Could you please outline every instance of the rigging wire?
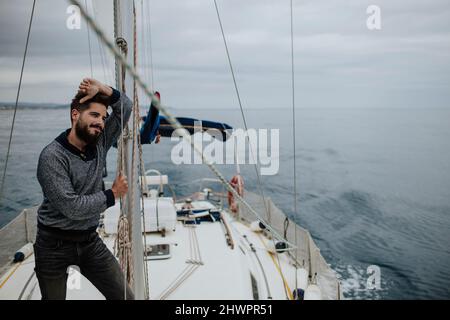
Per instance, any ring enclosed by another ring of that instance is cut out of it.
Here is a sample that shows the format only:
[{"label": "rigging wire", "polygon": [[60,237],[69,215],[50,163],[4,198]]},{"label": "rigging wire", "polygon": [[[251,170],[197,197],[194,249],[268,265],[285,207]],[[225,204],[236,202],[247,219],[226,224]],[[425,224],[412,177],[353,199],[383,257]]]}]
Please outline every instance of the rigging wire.
[{"label": "rigging wire", "polygon": [[147,3],[147,8],[148,22],[147,26],[149,39],[149,44],[150,72],[150,84],[152,89],[155,90],[154,83],[154,75],[153,56],[153,52],[152,47],[153,49],[152,38],[151,19],[151,15],[150,0],[148,0]]},{"label": "rigging wire", "polygon": [[29,23],[27,35],[25,47],[23,58],[19,82],[16,98],[14,111],[11,129],[9,139],[6,158],[5,163],[2,179],[0,190],[0,200],[1,200],[3,193],[6,174],[8,163],[10,152],[12,139],[14,128],[16,115],[22,82],[23,75],[26,59],[30,36],[32,23],[35,9],[36,0],[33,0],[33,4]]},{"label": "rigging wire", "polygon": [[[106,67],[107,63],[104,50],[103,45],[100,40],[96,37],[99,50],[100,58],[102,66],[104,79],[104,82],[108,84],[112,84],[112,77],[110,77],[109,68]],[[97,19],[96,17],[98,14],[94,3],[92,1],[92,9],[93,7],[92,15],[95,21]]]},{"label": "rigging wire", "polygon": [[[127,283],[131,286],[133,286],[134,280],[134,270],[132,261],[133,249],[133,244],[130,238],[130,226],[126,214],[125,208],[128,209],[127,200],[126,196],[120,196],[120,214],[118,226],[118,235],[116,239],[117,246],[119,249],[119,260],[123,272],[124,280],[124,300],[126,300],[127,294]],[[123,38],[119,36],[122,25],[119,26],[117,17],[121,16],[119,1],[115,0],[113,7],[114,11],[114,37],[116,40],[116,45],[119,49],[114,48],[119,51],[119,56],[126,60],[128,51],[127,42]],[[119,175],[127,174],[125,166],[125,156],[124,152],[125,136],[124,130],[128,132],[128,126],[124,129],[123,112],[123,100],[121,96],[120,101],[121,118],[120,121],[122,128],[118,144],[118,161],[117,170]],[[126,72],[123,63],[116,63],[116,82],[122,93],[126,93],[125,78]],[[99,37],[101,35],[95,30],[96,25],[92,23],[91,18],[85,11],[83,15],[94,29]],[[112,46],[112,45],[106,42],[102,38],[102,42]],[[83,14],[83,10],[80,6],[80,10]],[[121,242],[123,246],[119,246]],[[71,3],[78,4],[73,2]]]},{"label": "rigging wire", "polygon": [[[239,104],[244,125],[246,132],[248,132],[248,128],[240,96],[235,76],[228,47],[226,40],[222,23],[219,11],[216,0],[214,0],[214,3],[221,32],[229,64],[230,70],[232,75],[234,86]],[[254,156],[253,149],[251,145],[249,137],[247,136],[249,142],[250,152],[253,158],[255,164],[254,166],[257,178],[259,190],[263,199],[265,211],[267,218],[269,214],[266,201],[263,189],[259,172],[259,167],[257,161],[255,161]],[[281,264],[279,260],[279,256],[277,252],[276,257],[281,270]],[[284,287],[286,296],[289,300],[289,294]],[[272,239],[274,243],[275,248],[275,241],[276,240]],[[283,236],[286,238],[286,235]]]},{"label": "rigging wire", "polygon": [[[90,29],[88,24],[87,26],[87,31],[88,43],[89,53],[90,69],[90,73],[92,79],[93,77],[93,71],[92,54],[91,44],[90,35]],[[88,4],[87,0],[85,0],[85,2],[86,12],[89,13]]]},{"label": "rigging wire", "polygon": [[[140,1],[141,8],[140,13],[141,13],[140,18],[141,24],[140,22],[141,30],[141,47],[143,59],[143,63],[141,63],[141,71],[143,75],[144,80],[145,80],[147,84],[149,81],[149,77],[147,72],[146,71],[146,67],[148,59],[147,49],[145,43],[145,39],[147,38],[145,25],[146,25],[145,17],[144,16],[144,12],[145,8],[143,0]],[[141,100],[145,105],[144,101],[146,100]],[[144,94],[144,98],[146,99],[147,97],[146,98]],[[153,87],[152,85],[152,89],[154,89]],[[138,90],[141,91],[143,90]]]},{"label": "rigging wire", "polygon": [[[140,184],[141,206],[141,213],[143,228],[143,232],[144,252],[143,256],[144,262],[145,292],[146,299],[150,300],[150,294],[147,258],[146,222],[144,204],[145,206],[144,193],[148,194],[147,187],[145,167],[143,156],[143,151],[140,136],[139,123],[140,125],[140,111],[138,99],[139,94],[137,90],[142,90],[136,86],[136,82],[134,80],[134,87],[137,107],[136,106],[137,113],[135,112],[133,121],[135,122],[133,127],[134,133],[137,137],[137,141],[139,153],[139,162]],[[141,41],[143,61],[141,69],[148,84],[148,72],[145,72],[145,66],[147,65],[148,59],[147,49],[145,45],[146,34],[145,33],[144,4],[143,0],[141,0],[141,27],[142,43]],[[137,25],[136,20],[137,16],[134,8],[134,17],[135,57],[138,46],[136,42],[136,29]],[[145,94],[143,98],[147,98]],[[135,61],[135,68],[136,66],[136,59]],[[152,90],[153,89],[153,82],[152,85]],[[153,158],[153,151],[152,156]]]},{"label": "rigging wire", "polygon": [[[139,168],[132,167],[132,182],[137,174],[139,180],[143,181],[145,177],[139,178],[143,170],[142,165],[142,149],[140,141],[139,120],[139,105],[138,88],[135,81],[133,81],[133,94],[134,98],[133,109],[133,143],[132,150],[133,148],[132,156],[134,162],[137,155],[137,151],[139,151]],[[144,193],[143,195],[142,182],[141,185],[140,193],[141,203],[141,215],[144,231],[142,236],[143,238],[143,262],[144,270],[145,292],[144,299],[149,299],[148,267],[146,259],[147,247],[145,228],[145,226]],[[138,57],[137,52],[137,31],[136,33],[137,23],[135,0],[133,2],[133,59],[134,67],[137,68]]]},{"label": "rigging wire", "polygon": [[[215,7],[217,15],[226,52],[233,81],[235,90],[237,97],[242,117],[245,129],[248,133],[248,128],[239,92],[231,59],[222,24],[219,11],[216,0],[214,0]],[[263,190],[262,191],[261,185],[262,185],[259,173],[259,167],[257,161],[255,161],[254,156],[253,149],[249,140],[250,152],[252,154],[256,175],[257,177],[259,190],[263,199],[266,214],[268,217],[268,210]],[[247,139],[249,139],[248,136],[247,135]]]},{"label": "rigging wire", "polygon": [[[142,6],[141,15],[142,25],[143,45],[146,41],[143,40],[148,38],[148,48],[144,44],[143,48],[145,60],[145,68],[143,68],[144,75],[144,79],[146,79],[152,89],[155,90],[154,78],[153,55],[152,44],[151,13],[150,0],[147,0],[145,6],[143,0],[141,0],[141,8]],[[147,20],[144,19],[144,11],[146,11]],[[150,66],[150,70],[148,70],[148,66]]]},{"label": "rigging wire", "polygon": [[[153,52],[153,41],[152,37],[151,20],[151,13],[152,15],[150,3],[151,0],[147,0],[149,1],[146,1],[147,5],[147,15],[148,19],[147,28],[148,37],[149,41],[148,42],[149,46],[148,50],[146,50],[147,55],[146,58],[146,64],[147,66],[150,61],[150,82],[151,88],[155,91],[156,91],[155,86],[156,86],[154,76]],[[154,162],[155,152],[154,153],[152,149],[151,155],[151,159],[152,163]],[[155,144],[150,144],[150,148],[156,149]],[[149,103],[150,105],[151,103],[151,99]]]},{"label": "rigging wire", "polygon": [[[292,128],[293,132],[293,150],[294,154],[293,165],[293,180],[294,198],[294,220],[297,216],[297,179],[296,172],[297,174],[296,161],[296,125],[295,102],[295,76],[294,53],[294,48],[293,25],[293,0],[290,0],[290,23],[291,33],[290,37],[291,43],[291,72],[292,94],[292,118],[293,124]],[[298,287],[298,283],[297,268],[295,268],[295,291]],[[294,236],[295,238],[294,242],[297,243],[297,228],[298,227],[294,226]],[[298,250],[295,250],[295,261],[297,265],[298,254]],[[287,225],[289,225],[289,219],[287,218]]]}]

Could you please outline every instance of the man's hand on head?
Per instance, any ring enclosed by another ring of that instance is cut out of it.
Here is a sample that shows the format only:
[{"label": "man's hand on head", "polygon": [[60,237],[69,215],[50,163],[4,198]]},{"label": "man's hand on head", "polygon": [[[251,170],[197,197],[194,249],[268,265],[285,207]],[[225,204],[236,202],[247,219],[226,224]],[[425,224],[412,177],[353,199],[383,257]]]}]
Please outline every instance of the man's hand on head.
[{"label": "man's hand on head", "polygon": [[99,81],[95,79],[91,78],[84,78],[80,84],[79,87],[79,91],[86,94],[86,96],[81,99],[80,98],[80,103],[83,103],[88,100],[92,98],[98,93],[105,94],[103,95],[111,96],[113,92],[113,91],[110,87],[105,85]]}]

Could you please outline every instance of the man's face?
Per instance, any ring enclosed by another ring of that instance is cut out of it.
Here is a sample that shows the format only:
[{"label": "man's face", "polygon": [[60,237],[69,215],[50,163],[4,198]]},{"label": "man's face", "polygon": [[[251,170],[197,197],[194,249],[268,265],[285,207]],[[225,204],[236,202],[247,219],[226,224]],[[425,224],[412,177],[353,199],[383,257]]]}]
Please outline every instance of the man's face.
[{"label": "man's face", "polygon": [[107,109],[104,105],[99,103],[91,102],[88,109],[85,110],[80,113],[78,110],[74,110],[72,114],[72,118],[74,122],[76,135],[82,140],[88,144],[94,144],[97,142],[100,135],[103,132],[106,118],[107,116]]}]

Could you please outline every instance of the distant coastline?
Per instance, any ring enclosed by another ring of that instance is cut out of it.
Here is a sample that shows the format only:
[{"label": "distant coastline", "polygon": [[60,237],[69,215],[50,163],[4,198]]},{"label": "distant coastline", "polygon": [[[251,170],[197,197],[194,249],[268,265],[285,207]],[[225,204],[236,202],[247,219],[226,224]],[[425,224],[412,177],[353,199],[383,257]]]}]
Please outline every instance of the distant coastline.
[{"label": "distant coastline", "polygon": [[[69,104],[44,103],[30,103],[24,102],[22,103],[18,103],[18,109],[64,109],[69,108]],[[12,102],[0,102],[0,110],[10,110],[14,109],[16,103]]]},{"label": "distant coastline", "polygon": [[[299,110],[318,109],[325,109],[336,110],[334,109],[349,110],[355,109],[366,110],[402,110],[409,109],[413,110],[428,109],[437,110],[446,109],[450,109],[450,106],[446,105],[447,106],[426,106],[420,107],[416,106],[412,107],[408,106],[390,106],[368,107],[360,107],[362,108],[352,107],[314,106],[300,106],[295,108]],[[18,102],[18,109],[69,109],[69,104],[55,103],[46,103],[24,102]],[[239,110],[239,108],[235,106],[231,106],[230,108],[200,108],[190,107],[189,110],[207,110],[222,111]],[[15,102],[0,102],[0,110],[14,110]],[[184,111],[186,109],[182,107],[165,106],[169,111],[174,112]],[[272,110],[275,108],[257,107],[250,107],[252,106],[244,108],[247,110]],[[286,111],[291,111],[293,107],[278,106],[274,109]],[[140,110],[148,110],[148,105],[140,105]]]}]

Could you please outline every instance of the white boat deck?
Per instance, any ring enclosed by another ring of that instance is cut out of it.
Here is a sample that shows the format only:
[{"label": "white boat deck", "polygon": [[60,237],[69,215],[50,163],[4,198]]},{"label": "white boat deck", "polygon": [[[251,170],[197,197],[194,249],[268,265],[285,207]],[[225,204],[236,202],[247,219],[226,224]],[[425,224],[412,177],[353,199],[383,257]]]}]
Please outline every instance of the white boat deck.
[{"label": "white boat deck", "polygon": [[[150,299],[206,299],[210,300],[249,299],[256,297],[260,299],[286,299],[295,287],[295,269],[286,253],[272,255],[265,248],[271,241],[262,234],[251,231],[248,226],[230,216],[227,212],[223,211],[222,216],[229,227],[234,245],[233,249],[227,244],[224,225],[220,222],[204,222],[194,225],[186,225],[181,221],[177,222],[175,231],[167,231],[164,238],[160,233],[151,233],[146,235],[146,244],[170,244],[170,257],[166,259],[147,261]],[[20,263],[15,265],[3,275],[0,281],[0,299],[40,299],[40,292],[34,272],[34,254]],[[86,279],[73,269],[68,281],[67,299],[104,299],[100,292]],[[102,238],[109,249],[113,252],[115,234]],[[252,274],[257,284],[257,297],[252,288],[252,282],[250,274]],[[289,289],[285,290],[284,280]],[[255,252],[251,249],[250,244],[254,246]],[[184,275],[184,280],[177,282]]]},{"label": "white boat deck", "polygon": [[[274,242],[268,238],[268,233],[252,231],[248,223],[236,218],[224,209],[221,213],[222,219],[214,222],[206,221],[196,224],[185,224],[184,219],[173,212],[172,223],[163,236],[160,232],[145,233],[146,246],[166,244],[170,247],[170,255],[147,261],[149,294],[151,300],[169,299],[198,300],[211,300],[292,299],[296,284],[304,290],[308,284],[307,274],[303,279],[297,279],[293,256],[286,252],[273,255]],[[8,270],[2,274],[0,281],[0,299],[12,300],[21,299],[41,299],[39,287],[34,271],[34,255],[32,254],[21,263],[11,264]],[[85,278],[71,266],[67,286],[67,299],[80,299],[87,300],[104,299],[103,295]],[[320,289],[322,299],[342,299],[338,283],[333,272],[322,260],[317,260],[321,265],[316,283]],[[105,230],[109,228],[110,234],[100,233],[107,247],[114,253],[115,232],[118,218],[118,206],[109,209],[105,214]],[[216,209],[209,201],[195,201],[191,203],[195,209]],[[146,220],[148,212],[153,212],[150,203],[146,204]],[[297,261],[308,260],[308,256],[297,256]],[[176,210],[180,210],[183,204],[175,204]],[[159,221],[168,221],[167,217],[161,216]],[[230,237],[233,247],[229,244]]]}]

